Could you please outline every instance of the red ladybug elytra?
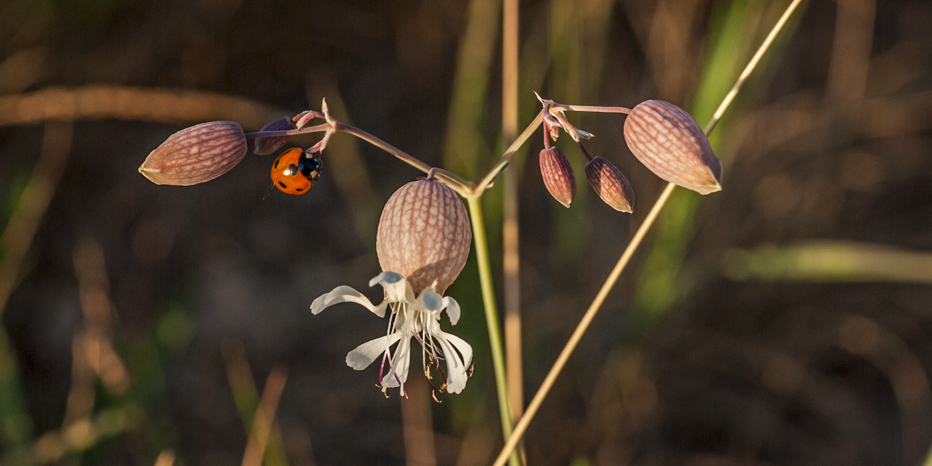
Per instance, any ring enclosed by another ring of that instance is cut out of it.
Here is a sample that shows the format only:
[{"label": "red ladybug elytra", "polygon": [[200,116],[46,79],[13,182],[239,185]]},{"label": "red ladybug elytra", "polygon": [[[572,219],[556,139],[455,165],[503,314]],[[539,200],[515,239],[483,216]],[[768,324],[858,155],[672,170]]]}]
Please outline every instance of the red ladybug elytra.
[{"label": "red ladybug elytra", "polygon": [[288,194],[299,195],[307,191],[319,178],[323,163],[318,154],[308,154],[300,148],[291,148],[281,154],[274,162],[271,171],[271,178],[275,186],[281,191]]}]

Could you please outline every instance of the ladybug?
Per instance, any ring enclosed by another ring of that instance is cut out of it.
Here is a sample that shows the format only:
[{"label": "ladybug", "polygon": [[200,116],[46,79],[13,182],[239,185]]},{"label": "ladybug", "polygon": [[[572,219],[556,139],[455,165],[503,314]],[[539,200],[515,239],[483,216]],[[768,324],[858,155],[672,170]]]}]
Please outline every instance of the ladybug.
[{"label": "ladybug", "polygon": [[291,148],[281,154],[275,161],[271,169],[271,178],[275,186],[281,191],[288,194],[299,195],[307,191],[319,178],[323,163],[318,154],[308,154],[300,148]]}]

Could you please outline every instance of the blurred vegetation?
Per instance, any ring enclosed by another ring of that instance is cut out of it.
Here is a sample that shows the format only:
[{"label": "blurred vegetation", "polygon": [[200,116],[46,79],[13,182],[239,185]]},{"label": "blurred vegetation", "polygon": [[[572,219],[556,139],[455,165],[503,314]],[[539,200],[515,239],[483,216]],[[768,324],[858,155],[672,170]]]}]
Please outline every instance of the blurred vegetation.
[{"label": "blurred vegetation", "polygon": [[[318,107],[325,96],[334,114],[429,162],[473,179],[483,173],[500,152],[500,4],[488,0],[267,2],[224,0],[153,2],[6,0],[0,6],[0,464],[231,464],[263,461],[267,465],[398,464],[434,457],[436,464],[487,464],[501,445],[474,257],[450,291],[464,309],[456,332],[476,349],[476,372],[464,393],[425,404],[426,396],[386,398],[375,388],[376,370],[355,372],[344,365],[345,352],[385,331],[383,322],[354,307],[311,318],[309,302],[340,283],[379,297],[364,284],[379,271],[372,245],[382,203],[397,187],[421,174],[346,136],[334,137],[322,181],[306,196],[265,195],[271,158],[250,155],[235,170],[208,184],[184,188],[154,186],[135,171],[148,152],[180,127],[212,119],[235,120],[251,131],[281,115]],[[528,464],[915,464],[925,462],[932,439],[932,333],[930,251],[932,247],[932,5],[922,0],[806,2],[711,138],[725,167],[724,192],[704,197],[678,190],[526,435]],[[521,2],[520,119],[526,124],[540,108],[531,91],[564,103],[630,106],[656,97],[688,109],[703,125],[788,1],[712,0],[555,0]],[[550,199],[539,178],[536,136],[511,167],[519,172],[525,392],[532,394],[663,184],[634,159],[624,145],[621,115],[569,114],[572,123],[597,135],[586,147],[616,164],[630,179],[637,195],[636,213],[625,217],[602,204],[579,179],[579,196],[569,211]],[[485,199],[494,261],[500,240],[500,186]],[[558,141],[580,175],[584,159],[569,141]]]}]

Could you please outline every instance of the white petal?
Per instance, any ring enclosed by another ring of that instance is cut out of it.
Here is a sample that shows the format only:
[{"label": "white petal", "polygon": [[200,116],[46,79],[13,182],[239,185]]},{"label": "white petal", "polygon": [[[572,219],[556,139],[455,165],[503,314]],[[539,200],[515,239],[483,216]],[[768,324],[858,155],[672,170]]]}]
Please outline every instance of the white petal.
[{"label": "white petal", "polygon": [[407,337],[402,339],[398,346],[394,355],[391,368],[381,381],[381,385],[386,388],[392,388],[401,387],[407,379],[410,363],[410,354],[411,338]]},{"label": "white petal", "polygon": [[356,370],[362,370],[369,366],[375,359],[379,357],[393,344],[400,338],[401,333],[393,333],[393,334],[375,339],[362,344],[347,354],[346,361],[348,366]]},{"label": "white petal", "polygon": [[439,331],[433,335],[436,340],[442,347],[447,368],[447,391],[454,394],[459,393],[464,389],[468,379],[466,371],[472,357],[472,349],[470,345],[460,338],[453,335]]},{"label": "white petal", "polygon": [[384,299],[383,300],[377,307],[376,305],[375,309],[371,311],[380,317],[384,317],[385,313],[386,310],[389,304],[388,300]]},{"label": "white petal", "polygon": [[464,365],[468,366],[472,362],[473,352],[470,344],[461,338],[455,335],[447,333],[444,333],[444,336],[452,343],[462,356]]},{"label": "white petal", "polygon": [[405,280],[403,276],[397,273],[393,272],[383,272],[378,275],[370,280],[369,285],[371,287],[377,284],[383,284],[383,287],[385,287],[387,283],[388,285],[396,283]]},{"label": "white petal", "polygon": [[370,280],[370,287],[379,284],[384,288],[386,296],[386,301],[391,302],[407,302],[412,303],[415,301],[413,292],[410,285],[401,274],[393,272],[382,272],[377,276]]},{"label": "white petal", "polygon": [[356,303],[361,305],[380,317],[384,317],[385,307],[373,305],[369,299],[356,290],[348,286],[338,286],[328,293],[320,296],[313,301],[311,305],[311,310],[312,314],[318,314],[328,307],[339,303],[350,302]]},{"label": "white petal", "polygon": [[415,308],[416,309],[424,310],[433,313],[441,310],[444,301],[440,295],[434,292],[424,291],[417,299],[417,304]]},{"label": "white petal", "polygon": [[443,297],[443,307],[446,308],[447,314],[450,321],[452,325],[456,325],[459,319],[461,314],[461,310],[459,305],[457,301],[450,297]]}]

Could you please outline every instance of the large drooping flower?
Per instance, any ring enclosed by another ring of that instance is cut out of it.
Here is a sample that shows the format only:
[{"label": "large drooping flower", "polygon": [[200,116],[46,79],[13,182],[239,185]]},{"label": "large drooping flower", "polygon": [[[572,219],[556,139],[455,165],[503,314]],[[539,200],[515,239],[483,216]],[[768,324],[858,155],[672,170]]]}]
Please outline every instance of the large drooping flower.
[{"label": "large drooping flower", "polygon": [[[441,330],[440,323],[441,314],[445,309],[451,324],[455,325],[460,318],[460,307],[453,298],[441,296],[447,287],[455,280],[465,264],[471,239],[471,232],[465,207],[452,189],[432,179],[409,182],[394,193],[383,210],[378,229],[377,252],[383,272],[370,281],[370,286],[381,285],[384,290],[384,298],[379,305],[374,304],[361,293],[349,286],[340,286],[314,300],[310,309],[314,315],[335,304],[351,302],[361,305],[380,317],[384,317],[387,309],[391,308],[387,335],[362,344],[347,354],[346,363],[355,370],[363,370],[381,356],[379,387],[386,393],[388,388],[398,388],[403,395],[410,365],[412,337],[422,349],[422,369],[434,389],[434,395],[442,391],[458,393],[464,389],[472,364],[472,348],[465,340]],[[439,386],[432,381],[434,370],[442,377]],[[441,360],[445,363],[446,371],[441,367]]]}]

